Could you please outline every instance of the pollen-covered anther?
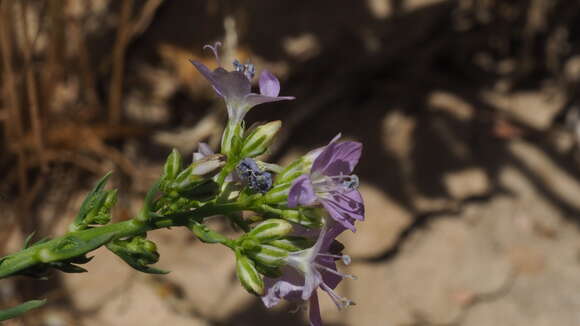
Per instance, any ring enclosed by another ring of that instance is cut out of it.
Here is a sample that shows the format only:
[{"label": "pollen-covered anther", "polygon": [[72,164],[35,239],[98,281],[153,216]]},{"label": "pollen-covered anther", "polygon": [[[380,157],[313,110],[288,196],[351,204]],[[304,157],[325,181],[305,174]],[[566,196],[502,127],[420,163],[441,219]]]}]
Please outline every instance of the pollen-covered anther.
[{"label": "pollen-covered anther", "polygon": [[235,71],[243,73],[250,82],[254,77],[255,75],[255,67],[252,63],[241,64],[237,59],[232,62]]},{"label": "pollen-covered anther", "polygon": [[318,256],[329,257],[337,259],[340,259],[345,265],[349,265],[352,261],[351,257],[348,255],[341,255],[329,254],[325,254],[319,253]]}]

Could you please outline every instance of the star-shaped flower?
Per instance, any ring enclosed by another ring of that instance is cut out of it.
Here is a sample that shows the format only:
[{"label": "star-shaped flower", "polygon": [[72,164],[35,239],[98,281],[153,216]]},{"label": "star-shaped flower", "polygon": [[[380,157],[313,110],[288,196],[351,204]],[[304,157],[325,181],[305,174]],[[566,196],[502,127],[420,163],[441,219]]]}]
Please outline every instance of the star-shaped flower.
[{"label": "star-shaped flower", "polygon": [[322,204],[334,220],[354,232],[354,226],[355,220],[364,220],[364,206],[361,194],[357,189],[359,185],[358,176],[351,175],[360,158],[362,150],[362,143],[350,141],[336,142],[336,137],[318,154],[314,160],[309,174],[301,175],[293,181],[288,197],[288,206],[292,207]]},{"label": "star-shaped flower", "polygon": [[[203,64],[197,61],[189,60],[197,69],[211,84],[218,95],[224,98],[227,108],[230,121],[237,124],[242,121],[246,113],[253,107],[262,103],[273,102],[284,100],[294,100],[293,96],[278,96],[280,91],[280,84],[278,80],[272,73],[267,70],[263,70],[259,79],[259,84],[260,94],[251,92],[251,81],[254,77],[255,69],[253,64],[241,64],[237,60],[233,62],[234,67],[234,71],[229,71],[220,66],[213,71]],[[207,45],[203,48],[210,48],[213,52],[219,64],[218,48],[222,44],[218,42],[213,46]]]}]

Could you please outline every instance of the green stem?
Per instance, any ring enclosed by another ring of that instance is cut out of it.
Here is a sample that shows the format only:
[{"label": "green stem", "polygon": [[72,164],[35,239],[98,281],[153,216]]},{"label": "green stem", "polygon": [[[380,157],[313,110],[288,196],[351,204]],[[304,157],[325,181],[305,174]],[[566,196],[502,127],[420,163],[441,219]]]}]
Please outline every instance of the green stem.
[{"label": "green stem", "polygon": [[219,204],[210,203],[191,212],[184,212],[162,216],[151,216],[148,223],[134,219],[89,229],[73,232],[46,242],[32,246],[16,253],[0,258],[0,279],[11,275],[37,264],[68,260],[87,253],[114,240],[138,235],[152,230],[175,226],[188,226],[191,220],[202,221],[204,217],[226,214],[243,209],[241,203],[233,203]]}]

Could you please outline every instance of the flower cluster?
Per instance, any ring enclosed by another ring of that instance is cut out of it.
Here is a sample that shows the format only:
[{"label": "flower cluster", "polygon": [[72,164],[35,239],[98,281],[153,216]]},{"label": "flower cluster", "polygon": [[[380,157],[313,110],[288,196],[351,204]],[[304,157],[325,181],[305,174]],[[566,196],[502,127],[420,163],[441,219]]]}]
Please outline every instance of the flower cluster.
[{"label": "flower cluster", "polygon": [[[328,145],[310,152],[284,168],[257,160],[256,156],[264,152],[280,127],[280,122],[272,122],[259,127],[259,138],[254,131],[244,136],[243,121],[246,114],[252,107],[263,103],[295,99],[289,96],[279,97],[280,83],[274,75],[266,70],[262,71],[259,81],[260,94],[251,92],[251,82],[255,73],[255,67],[251,64],[242,64],[235,60],[231,72],[220,66],[212,71],[200,62],[190,61],[210,83],[218,95],[224,99],[228,113],[229,121],[223,136],[221,152],[227,156],[230,169],[224,168],[224,175],[230,173],[229,188],[252,199],[252,210],[264,215],[265,221],[257,225],[236,242],[240,245],[235,249],[238,262],[238,276],[244,287],[252,293],[260,296],[267,307],[275,306],[283,299],[294,301],[309,302],[310,325],[322,325],[318,301],[318,289],[328,294],[339,309],[352,305],[352,301],[338,295],[334,290],[343,279],[356,277],[338,271],[336,261],[350,264],[350,257],[341,253],[342,246],[335,238],[346,230],[355,231],[355,222],[364,220],[364,207],[361,195],[358,190],[359,180],[353,173],[362,153],[362,144],[354,141],[339,141],[340,135],[336,136]],[[219,63],[218,44],[204,47],[211,49]],[[214,153],[203,146],[198,154],[208,155]],[[271,235],[267,237],[256,237],[266,228]],[[278,228],[269,227],[273,219],[277,222]],[[279,227],[280,221],[287,221],[284,228]]]},{"label": "flower cluster", "polygon": [[[281,121],[272,121],[245,131],[244,117],[251,108],[259,104],[294,99],[288,96],[279,96],[280,83],[273,74],[265,70],[260,73],[259,94],[251,91],[255,68],[251,63],[243,64],[236,60],[231,72],[220,66],[213,70],[196,61],[191,62],[225,101],[229,119],[223,133],[219,152],[215,152],[206,144],[201,142],[190,163],[186,164],[178,150],[174,149],[166,159],[161,177],[149,189],[138,214],[130,220],[113,222],[113,208],[117,200],[117,190],[104,190],[110,174],[105,175],[88,194],[64,236],[32,242],[32,235],[27,238],[21,251],[0,258],[0,278],[16,275],[23,275],[40,278],[45,277],[54,269],[69,273],[87,272],[82,266],[91,260],[86,254],[104,246],[134,269],[144,273],[164,274],[168,271],[152,267],[159,259],[156,245],[146,234],[156,229],[185,226],[200,240],[206,243],[225,245],[235,253],[236,272],[241,285],[249,292],[260,297],[268,308],[284,300],[309,302],[310,325],[322,325],[317,294],[324,291],[340,310],[354,303],[334,292],[342,279],[355,277],[338,271],[337,260],[349,265],[351,259],[342,253],[343,246],[335,239],[345,230],[356,231],[355,222],[364,220],[364,204],[358,189],[359,181],[353,171],[361,156],[362,144],[352,141],[341,141],[338,135],[326,146],[313,150],[284,167],[264,161],[264,156],[281,126]],[[243,234],[234,239],[211,229],[205,222],[210,216],[223,216]],[[0,311],[0,321],[16,316],[41,305],[44,301],[33,300],[14,308]],[[219,63],[218,43],[210,48]]]}]

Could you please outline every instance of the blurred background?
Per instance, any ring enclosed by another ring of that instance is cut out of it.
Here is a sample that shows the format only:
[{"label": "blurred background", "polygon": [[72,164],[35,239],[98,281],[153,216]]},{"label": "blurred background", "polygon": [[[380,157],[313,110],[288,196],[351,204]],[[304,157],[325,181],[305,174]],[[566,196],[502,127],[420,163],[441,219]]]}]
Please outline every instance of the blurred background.
[{"label": "blurred background", "polygon": [[[36,238],[63,233],[92,184],[107,171],[114,170],[113,185],[121,190],[115,216],[117,221],[134,216],[172,146],[189,156],[200,140],[217,147],[226,116],[223,103],[187,59],[195,59],[215,67],[213,57],[201,47],[219,40],[224,43],[223,62],[251,60],[259,70],[269,68],[281,79],[282,95],[297,96],[295,101],[261,105],[248,114],[249,123],[279,119],[285,124],[267,160],[284,163],[310,149],[325,144],[340,131],[345,138],[364,142],[365,150],[357,171],[367,209],[367,221],[359,224],[356,235],[346,233],[340,237],[354,261],[346,270],[360,278],[343,282],[338,291],[358,304],[339,313],[328,298],[321,298],[324,321],[331,326],[364,325],[580,325],[580,159],[578,144],[580,137],[580,2],[564,0],[320,0],[316,1],[138,0],[0,0],[0,256],[19,250],[25,237],[33,231]],[[185,230],[161,230],[150,233],[162,253],[158,267],[173,271],[162,277],[139,274],[104,249],[97,251],[85,274],[55,274],[46,282],[14,277],[0,281],[0,307],[12,306],[29,299],[48,298],[47,306],[5,325],[306,325],[304,314],[287,304],[268,311],[236,282],[232,254],[225,248],[199,243]],[[226,225],[214,225],[234,234]]]}]

